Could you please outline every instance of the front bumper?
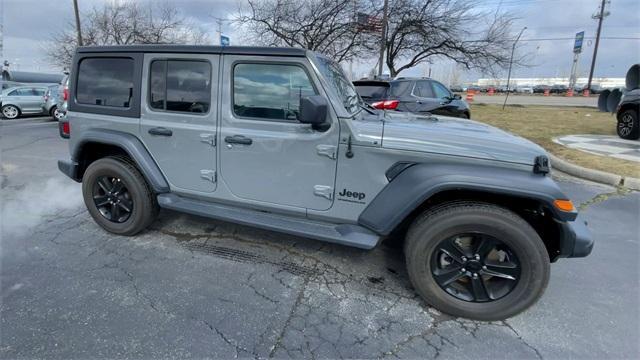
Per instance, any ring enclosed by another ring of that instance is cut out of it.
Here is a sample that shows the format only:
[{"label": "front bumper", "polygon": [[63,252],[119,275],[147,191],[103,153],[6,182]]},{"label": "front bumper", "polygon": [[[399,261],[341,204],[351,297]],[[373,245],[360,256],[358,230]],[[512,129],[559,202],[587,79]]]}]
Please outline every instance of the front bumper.
[{"label": "front bumper", "polygon": [[81,178],[79,174],[79,165],[77,162],[73,161],[59,160],[58,162],[58,166],[59,170],[70,178],[77,182],[81,182]]},{"label": "front bumper", "polygon": [[560,233],[560,253],[559,257],[566,257],[571,258],[588,256],[592,251],[594,244],[594,240],[587,226],[587,222],[579,214],[575,220],[575,221],[559,223]]}]

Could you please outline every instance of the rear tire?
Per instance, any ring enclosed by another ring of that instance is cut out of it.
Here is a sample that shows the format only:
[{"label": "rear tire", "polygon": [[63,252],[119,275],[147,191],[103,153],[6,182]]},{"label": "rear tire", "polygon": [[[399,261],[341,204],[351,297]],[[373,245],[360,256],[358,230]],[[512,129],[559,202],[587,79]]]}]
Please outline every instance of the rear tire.
[{"label": "rear tire", "polygon": [[2,115],[3,117],[7,119],[15,119],[19,117],[20,115],[20,111],[16,106],[12,105],[6,105],[1,108]]},{"label": "rear tire", "polygon": [[95,161],[89,165],[84,174],[82,181],[83,198],[89,212],[95,221],[103,228],[112,233],[129,236],[139,233],[151,224],[159,212],[159,208],[155,195],[140,172],[129,159],[121,157],[107,157]]},{"label": "rear tire", "polygon": [[62,113],[57,106],[55,106],[51,108],[50,112],[50,116],[52,116],[56,121],[60,121],[63,115]]},{"label": "rear tire", "polygon": [[638,117],[638,112],[632,109],[628,109],[619,113],[617,117],[618,119],[616,128],[618,136],[623,139],[632,140],[637,140],[640,136],[640,125]]},{"label": "rear tire", "polygon": [[[502,320],[520,313],[536,302],[543,293],[548,283],[550,261],[545,246],[535,230],[523,219],[511,211],[491,204],[471,202],[459,202],[444,205],[424,213],[415,220],[407,233],[405,245],[405,256],[410,279],[417,292],[429,304],[441,311],[456,316],[485,321]],[[448,256],[451,242],[455,242],[452,256]],[[495,245],[481,246],[484,242]],[[483,254],[480,258],[475,254]]]}]

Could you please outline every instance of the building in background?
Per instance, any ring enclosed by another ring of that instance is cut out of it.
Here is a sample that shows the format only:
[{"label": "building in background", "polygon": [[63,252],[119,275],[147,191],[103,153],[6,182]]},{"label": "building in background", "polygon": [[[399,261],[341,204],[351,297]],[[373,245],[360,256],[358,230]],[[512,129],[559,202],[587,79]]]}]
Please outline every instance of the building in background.
[{"label": "building in background", "polygon": [[[550,77],[546,78],[511,78],[510,83],[517,87],[520,86],[527,86],[546,85],[550,86],[555,85],[563,85],[568,86],[570,82],[570,79],[566,77]],[[593,78],[592,84],[598,85],[602,88],[621,88],[625,86],[625,78],[619,78]],[[494,87],[506,86],[507,80],[506,78],[482,78],[470,85],[485,86],[496,86]],[[576,85],[582,86],[587,84],[588,78],[584,77],[576,79]]]}]

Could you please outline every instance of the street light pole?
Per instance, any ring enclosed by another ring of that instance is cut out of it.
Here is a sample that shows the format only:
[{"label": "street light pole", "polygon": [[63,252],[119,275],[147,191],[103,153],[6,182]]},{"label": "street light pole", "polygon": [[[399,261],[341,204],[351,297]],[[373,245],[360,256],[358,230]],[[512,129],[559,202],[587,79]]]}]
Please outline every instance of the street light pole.
[{"label": "street light pole", "polygon": [[82,36],[81,33],[81,29],[79,13],[77,0],[73,0],[74,9],[76,26],[77,36],[77,40],[78,46],[83,46]]},{"label": "street light pole", "polygon": [[526,26],[522,28],[522,29],[518,35],[512,47],[512,49],[509,66],[507,82],[506,96],[503,104],[502,111],[505,108],[510,91],[509,84],[510,86],[510,79],[512,68],[513,59],[516,45],[520,38],[522,34],[527,28]]},{"label": "street light pole", "polygon": [[378,77],[380,78],[383,72],[384,56],[385,47],[387,34],[387,28],[388,6],[388,0],[384,0],[383,15],[382,32],[380,50],[379,58],[379,62]]},{"label": "street light pole", "polygon": [[595,43],[591,66],[587,85],[587,89],[591,92],[591,87],[594,71],[596,59],[599,43],[602,25],[604,17],[608,16],[609,14],[605,12],[606,0],[602,0],[601,6],[600,7],[600,11],[599,15],[594,15],[593,18],[598,18],[598,25]]}]

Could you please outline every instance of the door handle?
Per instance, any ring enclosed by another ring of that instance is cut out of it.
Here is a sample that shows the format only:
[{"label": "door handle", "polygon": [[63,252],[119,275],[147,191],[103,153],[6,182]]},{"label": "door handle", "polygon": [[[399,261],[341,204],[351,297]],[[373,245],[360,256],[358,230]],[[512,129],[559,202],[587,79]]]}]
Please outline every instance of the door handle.
[{"label": "door handle", "polygon": [[165,136],[172,136],[172,130],[162,127],[156,127],[148,130],[148,133],[152,135]]},{"label": "door handle", "polygon": [[235,135],[233,136],[226,136],[224,140],[225,140],[226,143],[233,144],[251,145],[252,143],[252,139],[246,137],[241,135]]},{"label": "door handle", "polygon": [[422,104],[424,103],[420,100],[417,100],[416,103],[418,104]]}]

